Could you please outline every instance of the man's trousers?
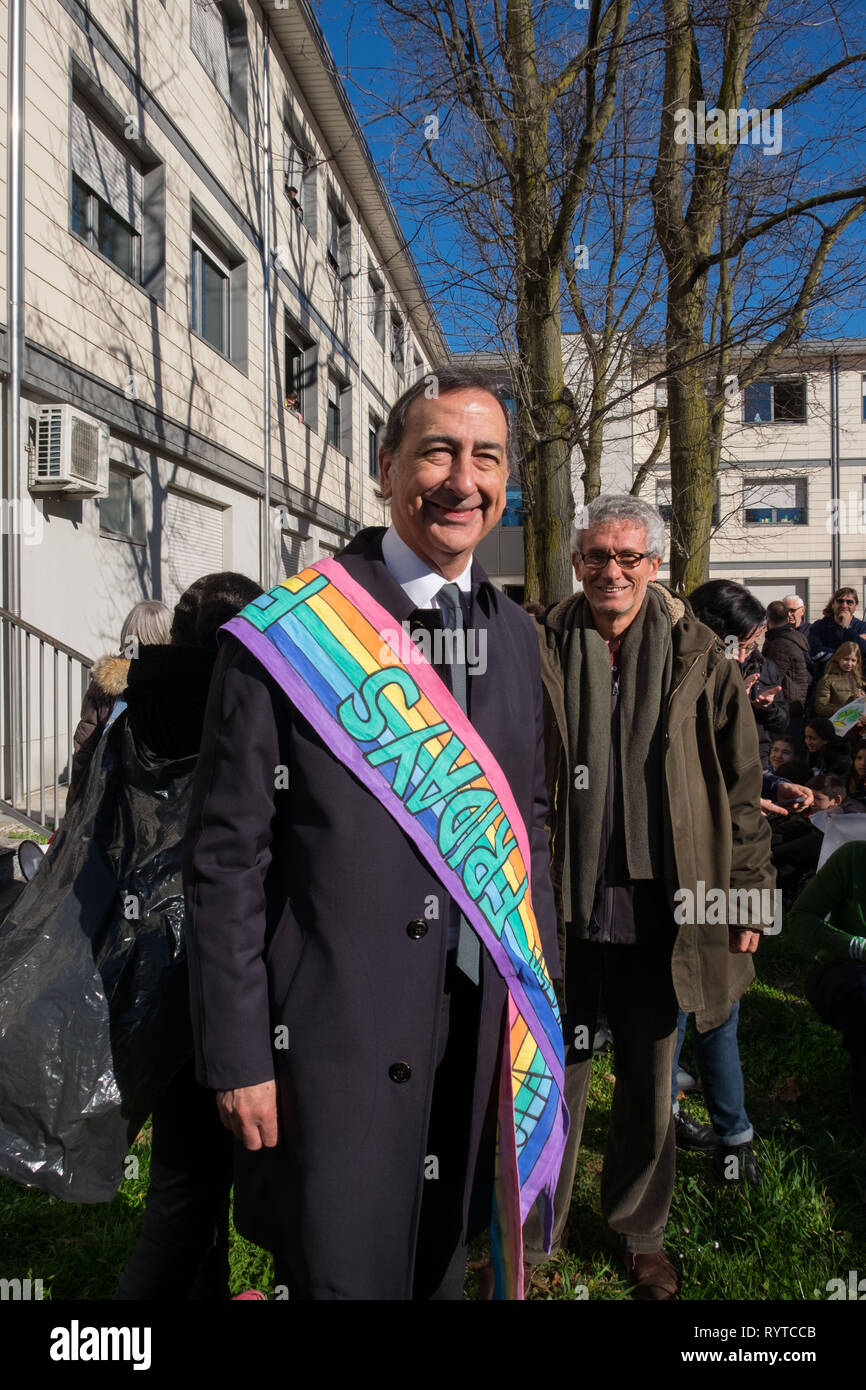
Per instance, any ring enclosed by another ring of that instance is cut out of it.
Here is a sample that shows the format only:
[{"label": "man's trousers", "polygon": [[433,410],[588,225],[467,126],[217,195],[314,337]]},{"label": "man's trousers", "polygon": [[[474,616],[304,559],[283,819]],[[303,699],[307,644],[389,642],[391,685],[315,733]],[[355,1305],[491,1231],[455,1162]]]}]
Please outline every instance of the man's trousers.
[{"label": "man's trousers", "polygon": [[[565,1061],[565,1097],[572,1121],[556,1193],[552,1253],[558,1252],[569,1214],[592,1066],[592,1049],[601,997],[614,1043],[614,1069],[616,1078],[601,1180],[602,1210],[612,1245],[634,1254],[661,1249],[675,1181],[675,1144],[671,1098],[671,1066],[677,1039],[678,1006],[671,978],[671,945],[605,944],[569,939],[566,958]],[[542,1263],[551,1256],[544,1252],[537,1204],[524,1225],[524,1253],[527,1264]]]}]

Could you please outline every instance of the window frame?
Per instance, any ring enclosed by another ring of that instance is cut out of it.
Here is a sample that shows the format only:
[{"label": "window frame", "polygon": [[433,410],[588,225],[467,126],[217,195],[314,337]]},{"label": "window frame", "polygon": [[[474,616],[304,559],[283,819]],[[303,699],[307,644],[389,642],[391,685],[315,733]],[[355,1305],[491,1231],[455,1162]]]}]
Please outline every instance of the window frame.
[{"label": "window frame", "polygon": [[[340,451],[342,435],[342,383],[329,371],[328,379],[326,425],[325,434],[326,444]],[[336,440],[334,439],[332,429],[332,418],[336,418]],[[335,394],[335,400],[331,399],[332,388]],[[335,409],[335,417],[332,417],[332,405]]]},{"label": "window frame", "polygon": [[[190,199],[189,304],[189,331],[244,374],[248,372],[248,264],[219,226],[192,195]],[[221,348],[201,332],[200,304],[198,318],[195,313],[196,273],[197,256],[205,258],[224,279],[225,346]]]},{"label": "window frame", "polygon": [[242,7],[238,0],[209,0],[218,7],[227,32],[229,67],[229,94],[228,98],[213,78],[193,42],[192,13],[197,0],[190,0],[189,23],[189,47],[220,97],[227,105],[244,130],[248,132],[248,94],[250,51],[246,18]]},{"label": "window frame", "polygon": [[378,454],[380,440],[379,435],[382,428],[383,422],[371,412],[368,417],[368,477],[378,483],[380,482],[380,472]]},{"label": "window frame", "polygon": [[[73,199],[70,199],[70,233],[126,278],[141,288],[141,235],[107,203],[78,175],[70,168],[71,190],[74,194],[77,185],[84,192],[85,210],[84,218],[85,226],[83,233],[72,225]],[[100,246],[99,231],[99,210],[107,211],[129,235],[132,252],[131,260],[133,268],[129,270],[106,253]]]},{"label": "window frame", "polygon": [[107,477],[109,486],[113,475],[125,478],[129,485],[130,515],[130,531],[118,530],[104,524],[104,505],[109,499],[109,494],[98,500],[100,538],[115,540],[144,547],[147,543],[147,532],[142,493],[144,478],[140,470],[125,464],[109,460]]},{"label": "window frame", "polygon": [[[392,306],[390,311],[389,322],[390,331],[389,352],[389,359],[396,374],[401,381],[405,378],[405,364],[406,360],[405,343],[406,324],[402,315],[396,307]],[[400,332],[395,332],[396,327]]]},{"label": "window frame", "polygon": [[[803,479],[788,477],[760,477],[752,480],[743,477],[742,506],[742,523],[745,528],[762,528],[768,526],[809,526],[808,479]],[[801,500],[797,500],[792,507],[779,507],[759,508],[755,505],[747,506],[748,491],[760,488],[781,487],[792,486],[795,490],[795,496]],[[768,520],[749,520],[746,512],[750,510],[770,510],[775,514]],[[803,512],[803,516],[798,520],[779,520],[775,513],[786,510]]]},{"label": "window frame", "polygon": [[386,293],[384,281],[372,267],[368,272],[368,287],[370,295],[370,312],[368,318],[368,325],[372,335],[384,352],[386,346],[387,326],[387,316]]},{"label": "window frame", "polygon": [[[191,233],[191,303],[192,331],[223,356],[231,360],[231,325],[230,302],[231,272],[229,265],[219,259],[218,254],[209,247],[194,227]],[[224,342],[217,343],[207,336],[202,325],[203,296],[196,267],[204,261],[221,276],[221,305]]]},{"label": "window frame", "polygon": [[[672,516],[672,502],[666,503],[659,503],[658,496],[660,487],[671,489],[673,480],[669,477],[655,478],[654,504],[661,515],[666,527],[670,527]],[[711,516],[711,525],[718,528],[721,524],[721,494],[720,481],[717,477],[716,482],[714,500]]]},{"label": "window frame", "polygon": [[[804,425],[808,423],[808,382],[806,377],[762,377],[743,388],[742,424],[755,428],[761,428],[768,425]],[[803,412],[802,417],[793,417],[777,418],[775,395],[777,386],[796,385],[801,388]],[[749,391],[760,386],[769,387],[771,417],[767,420],[756,420],[747,418],[747,400]]]}]

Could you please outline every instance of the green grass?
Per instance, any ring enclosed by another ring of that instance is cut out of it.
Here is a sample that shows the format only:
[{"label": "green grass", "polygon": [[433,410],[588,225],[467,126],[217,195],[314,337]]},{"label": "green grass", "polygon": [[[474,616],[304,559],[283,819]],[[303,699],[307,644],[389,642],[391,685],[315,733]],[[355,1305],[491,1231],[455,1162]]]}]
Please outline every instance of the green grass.
[{"label": "green grass", "polygon": [[[678,1153],[676,1187],[665,1244],[682,1272],[682,1298],[696,1300],[825,1299],[827,1281],[854,1269],[866,1276],[866,1150],[850,1119],[847,1102],[847,1057],[835,1033],[820,1023],[803,997],[802,982],[808,962],[794,954],[783,937],[764,939],[757,961],[761,977],[744,998],[740,1018],[740,1048],[746,1081],[746,1106],[757,1134],[755,1149],[764,1179],[758,1193],[723,1188],[714,1181],[707,1157]],[[148,1173],[149,1135],[147,1126],[132,1151],[140,1161],[138,1177],[125,1181],[111,1204],[78,1207],[0,1179],[0,1277],[42,1278],[46,1298],[109,1299],[137,1237]],[[566,1251],[536,1271],[530,1297],[543,1300],[628,1299],[626,1282],[605,1245],[599,1198],[599,1180],[612,1088],[612,1055],[595,1058]],[[232,1294],[251,1287],[273,1294],[271,1258],[233,1232],[231,1251]],[[474,1297],[484,1242],[473,1249],[466,1294]],[[690,1095],[682,1104],[697,1120],[708,1121],[699,1095]],[[688,1068],[688,1041],[682,1061]]]}]

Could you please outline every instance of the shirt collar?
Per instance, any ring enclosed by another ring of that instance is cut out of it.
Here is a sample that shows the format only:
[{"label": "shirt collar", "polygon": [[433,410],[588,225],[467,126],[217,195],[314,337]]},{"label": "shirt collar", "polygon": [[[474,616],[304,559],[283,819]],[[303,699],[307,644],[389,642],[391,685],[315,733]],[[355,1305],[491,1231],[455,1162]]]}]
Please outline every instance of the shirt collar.
[{"label": "shirt collar", "polygon": [[401,586],[416,608],[431,608],[436,595],[445,583],[455,582],[463,594],[471,594],[471,577],[472,561],[471,557],[463,572],[452,581],[448,581],[439,573],[430,569],[426,562],[417,555],[403,540],[391,523],[382,539],[382,557],[389,572]]}]

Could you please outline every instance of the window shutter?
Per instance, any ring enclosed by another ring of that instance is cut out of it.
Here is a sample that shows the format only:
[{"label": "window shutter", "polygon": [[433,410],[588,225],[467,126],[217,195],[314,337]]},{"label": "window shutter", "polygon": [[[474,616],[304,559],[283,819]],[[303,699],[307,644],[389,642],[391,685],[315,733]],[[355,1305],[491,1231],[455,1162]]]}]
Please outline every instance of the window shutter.
[{"label": "window shutter", "polygon": [[117,136],[100,116],[76,96],[71,109],[71,145],[73,172],[120,217],[140,235],[142,224],[142,175]]},{"label": "window shutter", "polygon": [[340,444],[341,452],[348,458],[352,458],[352,438],[353,410],[352,406],[353,396],[353,389],[349,386],[340,392],[340,427],[341,440]]},{"label": "window shutter", "polygon": [[303,416],[304,422],[313,433],[318,433],[318,349],[316,344],[312,344],[304,353]]},{"label": "window shutter", "polygon": [[206,574],[220,572],[223,568],[223,508],[168,489],[165,500],[162,546],[163,599],[171,607],[194,580]]},{"label": "window shutter", "polygon": [[226,100],[230,102],[231,88],[230,33],[223,11],[217,0],[192,0],[190,40],[192,48],[219,90]]},{"label": "window shutter", "polygon": [[[339,227],[339,272],[342,279],[352,274],[352,227],[351,222],[347,222]],[[347,288],[351,293],[351,281]]]}]

